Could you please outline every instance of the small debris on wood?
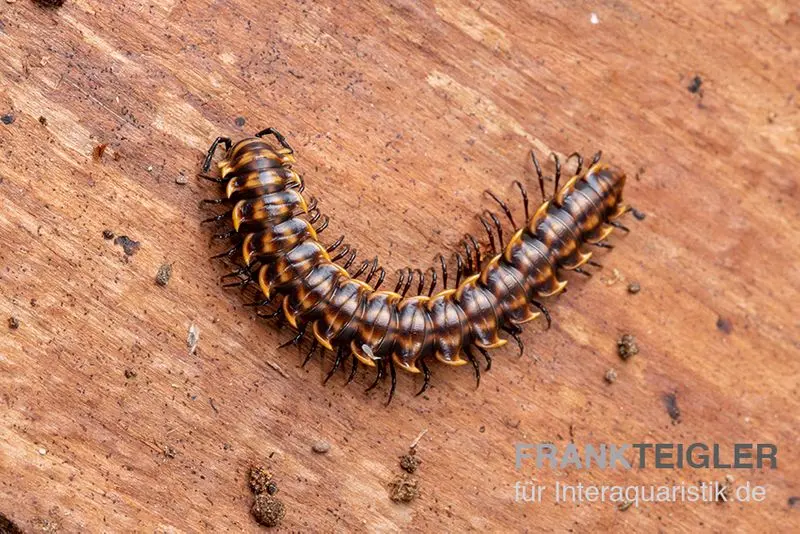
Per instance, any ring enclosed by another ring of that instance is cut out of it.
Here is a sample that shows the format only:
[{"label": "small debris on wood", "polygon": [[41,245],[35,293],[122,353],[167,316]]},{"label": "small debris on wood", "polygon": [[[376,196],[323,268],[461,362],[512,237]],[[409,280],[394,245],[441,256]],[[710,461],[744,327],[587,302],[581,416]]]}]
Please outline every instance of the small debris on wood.
[{"label": "small debris on wood", "polygon": [[183,174],[179,174],[175,179],[175,183],[179,185],[186,185],[188,182],[188,177]]},{"label": "small debris on wood", "polygon": [[484,433],[486,429],[484,425],[481,425],[479,428],[479,432],[482,433]]},{"label": "small debris on wood", "polygon": [[643,212],[635,208],[632,208],[632,213],[635,218],[640,221],[644,220],[646,218],[646,214]]},{"label": "small debris on wood", "polygon": [[603,280],[607,286],[611,286],[625,279],[617,268],[612,269],[611,277]]},{"label": "small debris on wood", "polygon": [[8,125],[12,125],[15,121],[15,117],[13,114],[9,113],[1,116],[0,115],[0,120],[3,124]]},{"label": "small debris on wood", "polygon": [[612,383],[616,382],[618,376],[616,370],[612,368],[611,368],[606,371],[606,372],[604,376],[605,381],[609,384],[614,384]]},{"label": "small debris on wood", "polygon": [[115,236],[114,232],[109,229],[105,229],[102,233],[104,239],[109,240],[113,239]]},{"label": "small debris on wood", "polygon": [[623,503],[620,503],[617,507],[619,511],[624,512],[628,510],[634,503],[633,501],[627,501]]},{"label": "small debris on wood", "polygon": [[312,451],[318,454],[323,454],[328,453],[331,447],[330,443],[324,440],[319,440],[312,444]]},{"label": "small debris on wood", "polygon": [[395,502],[409,503],[419,496],[419,485],[418,481],[414,476],[407,474],[403,474],[396,477],[390,484],[390,499]]},{"label": "small debris on wood", "polygon": [[41,455],[43,456],[47,454],[47,449],[43,448],[39,448],[37,452]]},{"label": "small debris on wood", "polygon": [[0,514],[0,533],[5,534],[22,534],[23,531],[10,519],[1,513]]},{"label": "small debris on wood", "polygon": [[131,379],[136,377],[137,375],[136,371],[135,371],[131,369],[125,369],[124,371],[124,375],[126,379]]},{"label": "small debris on wood", "polygon": [[[130,256],[134,255],[138,250],[140,246],[140,242],[131,239],[127,236],[123,235],[115,238],[114,240],[114,244],[122,246],[124,251],[125,255]],[[105,238],[105,231],[104,236]]]},{"label": "small debris on wood", "polygon": [[196,351],[199,340],[200,334],[199,328],[193,323],[189,327],[187,339],[187,346],[189,350],[190,355],[196,354]]},{"label": "small debris on wood", "polygon": [[244,126],[246,122],[246,120],[244,117],[238,116],[234,121],[235,125],[240,128]]},{"label": "small debris on wood", "polygon": [[800,505],[800,496],[792,496],[788,498],[787,503],[789,507],[793,508],[799,505]]},{"label": "small debris on wood", "polygon": [[15,330],[19,328],[20,324],[19,320],[14,316],[10,316],[8,320],[8,325],[10,329]]},{"label": "small debris on wood", "polygon": [[157,285],[164,287],[168,284],[172,274],[172,266],[169,264],[164,264],[160,266],[155,279]]},{"label": "small debris on wood", "polygon": [[639,349],[634,336],[629,334],[624,334],[617,343],[619,356],[624,360],[626,360],[635,355],[639,353]]},{"label": "small debris on wood", "polygon": [[285,516],[285,506],[279,499],[263,492],[255,497],[255,501],[252,507],[251,512],[258,523],[267,527],[274,527],[279,525]]},{"label": "small debris on wood", "polygon": [[679,423],[681,419],[681,412],[677,404],[677,392],[673,392],[664,394],[662,398],[667,412],[671,419],[673,424]]},{"label": "small debris on wood", "polygon": [[691,81],[687,88],[691,93],[695,94],[699,92],[701,88],[703,81],[699,75],[695,75]]},{"label": "small debris on wood", "polygon": [[288,379],[289,375],[276,363],[271,361],[267,361],[267,364],[276,371],[283,377]]},{"label": "small debris on wood", "polygon": [[41,125],[46,127],[48,125],[48,121],[46,117],[42,116],[41,115],[38,119],[38,120]]},{"label": "small debris on wood", "polygon": [[422,430],[410,445],[410,450],[415,450],[423,436],[427,433],[428,429],[427,428],[423,430]]},{"label": "small debris on wood", "polygon": [[272,481],[273,475],[269,470],[262,466],[252,466],[250,470],[249,485],[252,491],[257,495],[268,491],[268,486]]},{"label": "small debris on wood", "polygon": [[409,473],[414,473],[420,465],[422,461],[415,453],[415,449],[411,449],[408,454],[404,455],[400,457],[400,467],[405,471]]},{"label": "small debris on wood", "polygon": [[716,325],[717,329],[721,331],[726,334],[730,334],[732,332],[733,328],[732,324],[730,320],[721,316],[719,316],[717,320]]},{"label": "small debris on wood", "polygon": [[599,24],[600,21],[598,15],[594,12],[593,11],[590,15],[590,23],[594,25]]},{"label": "small debris on wood", "polygon": [[93,150],[93,157],[95,161],[100,161],[108,145],[105,143],[101,143],[97,145],[96,145]]},{"label": "small debris on wood", "polygon": [[638,282],[634,281],[628,285],[628,292],[632,294],[636,294],[640,292],[641,288],[640,284]]},{"label": "small debris on wood", "polygon": [[162,452],[165,457],[169,459],[174,459],[177,455],[177,451],[169,445],[165,445],[162,449]]},{"label": "small debris on wood", "polygon": [[721,486],[720,492],[717,496],[717,503],[724,503],[728,501],[730,497],[731,492],[733,488],[734,477],[729,474],[725,476],[725,479]]},{"label": "small debris on wood", "polygon": [[35,0],[35,2],[43,6],[48,7],[59,7],[63,6],[64,2],[64,0]]}]

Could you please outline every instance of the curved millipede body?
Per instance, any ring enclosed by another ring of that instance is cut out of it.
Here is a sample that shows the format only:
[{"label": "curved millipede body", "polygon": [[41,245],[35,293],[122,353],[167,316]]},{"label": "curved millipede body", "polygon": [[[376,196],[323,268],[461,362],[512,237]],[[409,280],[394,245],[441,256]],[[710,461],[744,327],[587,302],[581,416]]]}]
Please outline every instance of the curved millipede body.
[{"label": "curved millipede body", "polygon": [[[615,227],[627,229],[615,220],[631,209],[622,202],[625,174],[599,161],[599,153],[584,172],[579,154],[576,174],[559,188],[561,166],[556,156],[555,194],[530,214],[526,189],[516,181],[524,201],[526,222],[518,227],[508,206],[489,191],[515,229],[505,240],[500,219],[486,209],[478,218],[488,234],[490,254],[482,256],[479,243],[470,235],[463,242],[465,254],[456,253],[455,287],[448,288],[446,262],[441,258],[443,289],[434,293],[438,271],[401,270],[395,291],[378,289],[386,273],[376,260],[365,260],[353,275],[349,271],[357,252],[340,239],[325,247],[317,236],[328,226],[328,219],[319,212],[316,200],[304,195],[305,182],[292,168],[295,153],[282,135],[271,128],[233,144],[229,138],[218,138],[209,149],[203,171],[207,174],[216,148],[222,143],[226,149],[225,158],[218,163],[219,177],[200,175],[224,186],[225,197],[209,203],[229,205],[231,209],[208,221],[232,220],[233,230],[217,237],[234,237],[234,246],[218,256],[241,257],[242,267],[230,275],[239,276],[241,281],[230,285],[257,283],[261,296],[256,306],[275,306],[274,316],[282,316],[298,333],[292,341],[295,345],[307,334],[314,337],[306,362],[318,347],[337,353],[329,378],[348,358],[352,360],[351,380],[359,363],[377,370],[376,382],[385,376],[388,366],[394,392],[396,367],[412,373],[424,373],[426,389],[431,374],[428,365],[434,359],[452,366],[471,363],[479,379],[480,371],[475,352],[491,363],[488,351],[505,345],[501,330],[509,334],[520,344],[520,326],[544,314],[549,324],[550,316],[538,299],[559,294],[567,285],[558,276],[561,269],[589,274],[580,267],[593,261],[585,245],[612,248],[603,241]],[[532,154],[544,200],[544,182],[540,165]],[[406,297],[416,274],[419,295]],[[280,145],[274,145],[263,138],[272,134]],[[428,273],[430,290],[423,294]],[[366,273],[365,281],[356,277]]]}]

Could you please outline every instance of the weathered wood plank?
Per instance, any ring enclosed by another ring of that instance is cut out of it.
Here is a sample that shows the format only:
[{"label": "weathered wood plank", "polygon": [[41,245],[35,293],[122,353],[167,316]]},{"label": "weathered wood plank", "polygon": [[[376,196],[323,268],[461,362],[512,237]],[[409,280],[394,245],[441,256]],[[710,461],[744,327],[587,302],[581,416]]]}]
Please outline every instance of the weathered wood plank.
[{"label": "weathered wood plank", "polygon": [[[0,328],[0,512],[27,530],[254,530],[245,473],[250,463],[270,460],[288,510],[284,525],[293,530],[586,530],[602,528],[784,530],[800,524],[788,499],[800,494],[798,458],[798,221],[800,14],[791,2],[599,2],[367,2],[355,4],[173,0],[115,3],[75,0],[54,11],[22,0],[0,3],[0,112],[14,119],[0,128],[0,319],[17,318],[18,329]],[[326,370],[275,348],[288,334],[256,322],[236,292],[223,292],[216,279],[225,269],[206,260],[212,249],[198,200],[215,194],[195,177],[202,152],[216,134],[246,134],[268,125],[279,126],[295,145],[310,189],[333,220],[330,236],[341,234],[392,268],[425,264],[477,225],[486,186],[513,199],[512,179],[532,176],[526,151],[604,150],[607,158],[630,171],[627,198],[648,215],[602,259],[606,269],[589,281],[571,277],[571,291],[551,303],[555,326],[525,330],[526,356],[504,348],[476,392],[469,370],[435,369],[434,386],[424,398],[412,397],[419,382],[402,375],[396,401],[384,408],[384,390],[362,395],[372,377],[360,376],[349,388],[320,384]],[[779,444],[780,468],[761,472],[514,470],[514,442],[763,442]],[[768,501],[757,504],[647,505],[622,512],[608,504],[514,504],[515,481],[651,484],[720,480],[728,473],[768,488]],[[421,497],[406,506],[390,502],[386,485],[398,473],[397,458],[421,431]],[[615,341],[626,331],[637,336],[642,352],[623,364],[615,354]],[[102,235],[106,229],[141,243],[132,257]],[[675,425],[665,409],[664,395],[675,393],[681,416]],[[201,332],[196,354],[189,354],[185,338],[192,323]],[[166,288],[153,283],[160,264],[174,266]],[[322,437],[333,445],[326,456],[311,453],[311,444]],[[695,73],[703,79],[699,92],[687,90]],[[611,386],[602,377],[613,366],[619,377]],[[91,154],[100,143],[109,145],[99,162]],[[642,284],[640,294],[626,292],[631,279]]]}]

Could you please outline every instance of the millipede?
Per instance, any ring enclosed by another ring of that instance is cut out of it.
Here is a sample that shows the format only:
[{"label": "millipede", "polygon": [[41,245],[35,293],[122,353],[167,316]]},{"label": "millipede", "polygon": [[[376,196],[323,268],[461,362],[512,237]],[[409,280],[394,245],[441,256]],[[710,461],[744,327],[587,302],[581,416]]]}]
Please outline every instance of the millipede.
[{"label": "millipede", "polygon": [[[512,181],[522,197],[525,222],[519,226],[509,205],[491,191],[484,192],[498,207],[498,211],[484,210],[477,217],[488,237],[484,246],[471,234],[466,234],[454,255],[455,272],[448,276],[448,260],[443,253],[437,256],[438,265],[427,270],[406,268],[399,270],[394,290],[380,289],[388,273],[375,258],[356,263],[357,251],[340,237],[326,246],[319,237],[331,220],[321,212],[317,199],[305,193],[305,180],[294,170],[295,152],[284,136],[272,127],[234,142],[228,137],[216,137],[208,151],[199,176],[223,186],[224,196],[203,203],[228,206],[228,210],[202,222],[232,222],[232,228],[214,237],[234,241],[230,248],[213,258],[239,259],[239,267],[221,278],[239,278],[224,287],[258,287],[257,301],[246,304],[257,308],[257,315],[285,322],[297,333],[280,347],[299,344],[309,334],[312,343],[303,362],[304,366],[318,350],[336,354],[325,382],[349,359],[352,363],[347,383],[352,381],[360,364],[375,370],[376,376],[368,391],[389,375],[391,379],[388,403],[396,392],[396,369],[423,374],[424,382],[417,396],[429,387],[433,360],[452,366],[471,364],[479,385],[481,373],[480,355],[487,371],[493,362],[489,351],[506,345],[502,331],[515,340],[522,356],[521,325],[543,316],[549,329],[552,317],[540,299],[563,293],[568,281],[558,279],[560,269],[591,276],[585,265],[598,266],[587,247],[614,248],[606,240],[615,228],[628,231],[617,219],[632,209],[622,201],[625,173],[602,162],[599,151],[586,166],[580,153],[569,154],[564,163],[577,162],[572,177],[560,186],[562,166],[557,154],[551,154],[555,166],[553,196],[546,196],[544,172],[534,152],[530,153],[543,202],[532,211],[527,190],[520,180]],[[208,174],[218,147],[226,149],[217,175]],[[502,218],[507,218],[513,230],[505,239]]]}]

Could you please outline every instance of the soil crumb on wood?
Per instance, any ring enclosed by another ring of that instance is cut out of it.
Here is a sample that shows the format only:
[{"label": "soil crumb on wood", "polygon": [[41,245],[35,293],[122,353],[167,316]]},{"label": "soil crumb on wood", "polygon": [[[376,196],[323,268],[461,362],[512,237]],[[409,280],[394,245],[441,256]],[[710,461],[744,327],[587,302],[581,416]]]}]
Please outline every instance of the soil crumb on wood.
[{"label": "soil crumb on wood", "polygon": [[681,412],[678,406],[677,401],[677,392],[671,392],[663,395],[662,399],[667,412],[671,419],[673,424],[678,424],[681,420]]},{"label": "soil crumb on wood", "polygon": [[41,125],[46,127],[48,125],[48,121],[46,117],[42,116],[41,115],[38,119],[38,120]]},{"label": "soil crumb on wood", "polygon": [[792,496],[788,498],[787,502],[788,506],[793,508],[796,507],[800,506],[800,496]]},{"label": "soil crumb on wood", "polygon": [[390,484],[390,497],[393,502],[408,503],[419,497],[419,485],[418,480],[413,476],[408,474],[404,474],[396,477]]},{"label": "soil crumb on wood", "polygon": [[196,354],[197,348],[199,341],[200,333],[199,329],[195,324],[191,324],[188,331],[187,340],[187,346],[191,355]]},{"label": "soil crumb on wood", "polygon": [[252,466],[250,470],[249,485],[254,494],[259,494],[268,492],[268,486],[272,483],[273,475],[269,470],[262,466]]},{"label": "soil crumb on wood", "polygon": [[422,462],[420,458],[416,456],[415,451],[412,449],[409,453],[404,455],[400,457],[400,467],[404,470],[409,473],[414,473]]},{"label": "soil crumb on wood", "polygon": [[10,329],[15,330],[19,328],[20,324],[19,320],[14,316],[10,316],[8,320],[8,325]]},{"label": "soil crumb on wood", "polygon": [[634,281],[629,284],[628,288],[628,292],[632,294],[636,294],[640,292],[641,288],[640,284]]},{"label": "soil crumb on wood", "polygon": [[695,75],[692,79],[690,83],[687,87],[688,91],[696,95],[700,91],[703,81],[699,75]]},{"label": "soil crumb on wood", "polygon": [[0,534],[22,534],[22,530],[11,520],[1,513],[0,514]]},{"label": "soil crumb on wood", "polygon": [[115,236],[114,232],[109,229],[105,229],[102,233],[104,239],[109,240],[113,239]]},{"label": "soil crumb on wood", "polygon": [[285,506],[279,499],[266,493],[263,493],[255,496],[255,501],[252,507],[251,512],[258,523],[267,527],[274,527],[279,525],[285,516]]},{"label": "soil crumb on wood", "polygon": [[47,7],[59,7],[63,5],[64,4],[64,0],[35,0],[36,3]]},{"label": "soil crumb on wood", "polygon": [[169,264],[164,264],[160,266],[155,279],[157,285],[164,287],[168,284],[172,274],[172,266]]},{"label": "soil crumb on wood", "polygon": [[240,128],[244,126],[246,122],[246,120],[245,118],[240,116],[235,119],[235,125]]},{"label": "soil crumb on wood", "polygon": [[318,454],[323,454],[328,453],[331,447],[330,443],[324,440],[320,440],[312,444],[312,451]]},{"label": "soil crumb on wood", "polygon": [[9,113],[10,114],[5,114],[1,116],[0,115],[0,120],[3,124],[8,125],[12,125],[15,121],[15,117],[13,114]]},{"label": "soil crumb on wood", "polygon": [[639,353],[639,349],[635,337],[629,334],[624,334],[617,343],[619,357],[620,356],[624,361]]},{"label": "soil crumb on wood", "polygon": [[136,377],[137,375],[136,371],[135,371],[131,369],[125,369],[124,371],[124,375],[126,379],[131,379]]},{"label": "soil crumb on wood", "polygon": [[646,214],[645,213],[634,208],[632,208],[632,213],[635,218],[640,221],[644,220],[646,218]]},{"label": "soil crumb on wood", "polygon": [[604,376],[604,380],[609,384],[614,384],[612,383],[616,382],[618,376],[616,371],[612,368],[607,370]]},{"label": "soil crumb on wood", "polygon": [[108,145],[105,143],[101,143],[97,145],[96,145],[93,150],[93,159],[96,161],[100,161],[102,158]]},{"label": "soil crumb on wood", "polygon": [[717,320],[716,325],[717,329],[721,331],[726,334],[730,334],[732,332],[733,328],[732,324],[730,320],[721,316],[719,316]]},{"label": "soil crumb on wood", "polygon": [[[134,255],[140,247],[140,242],[131,239],[127,236],[123,235],[115,238],[114,240],[114,244],[122,246],[125,255],[130,256]],[[104,236],[105,238],[105,231]]]}]

